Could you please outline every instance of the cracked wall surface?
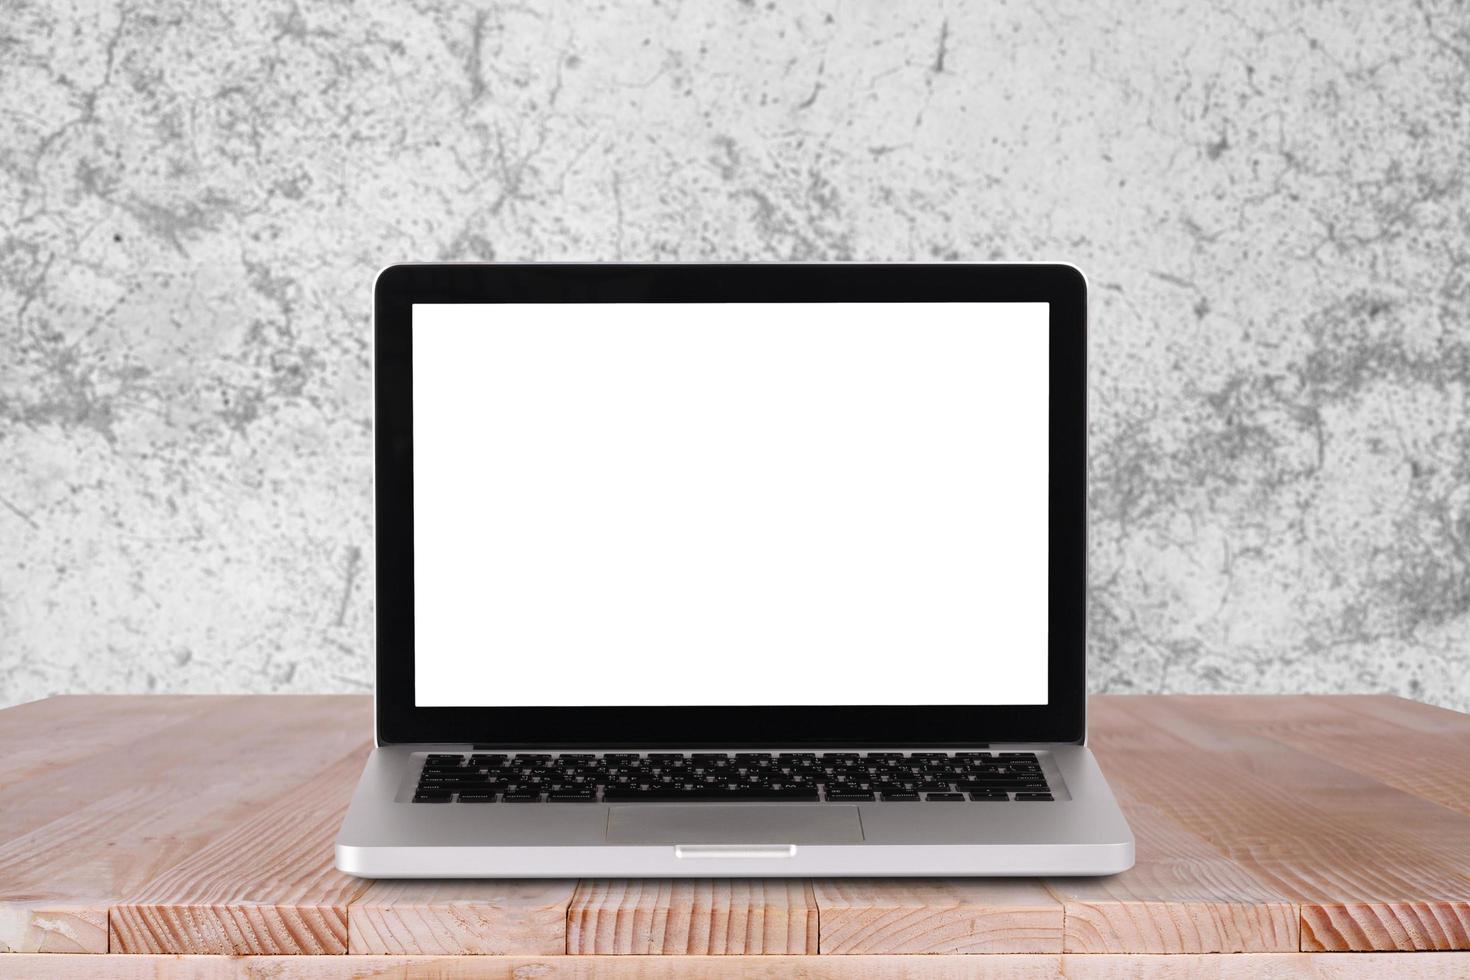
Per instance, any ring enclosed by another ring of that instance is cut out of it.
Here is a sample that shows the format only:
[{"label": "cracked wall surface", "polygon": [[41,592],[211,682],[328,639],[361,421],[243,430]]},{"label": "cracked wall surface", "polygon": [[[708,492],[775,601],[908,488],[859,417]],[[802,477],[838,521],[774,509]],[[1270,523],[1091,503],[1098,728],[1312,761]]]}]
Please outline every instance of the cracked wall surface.
[{"label": "cracked wall surface", "polygon": [[1090,683],[1098,691],[1392,692],[1470,710],[1470,187],[1470,6],[1449,0],[1391,3],[1211,2],[1150,8],[1114,3],[557,3],[7,0],[0,38],[0,705],[62,692],[369,690],[372,618],[369,297],[374,271],[393,260],[1064,259],[1092,278]]}]

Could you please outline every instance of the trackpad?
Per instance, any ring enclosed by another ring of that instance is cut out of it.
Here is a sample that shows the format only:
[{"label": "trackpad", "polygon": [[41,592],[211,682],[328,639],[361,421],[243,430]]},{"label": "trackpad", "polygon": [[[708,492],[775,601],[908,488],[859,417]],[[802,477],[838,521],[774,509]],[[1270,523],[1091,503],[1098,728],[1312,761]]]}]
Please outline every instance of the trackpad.
[{"label": "trackpad", "polygon": [[728,805],[712,804],[632,804],[611,806],[606,836],[608,842],[623,843],[713,844],[799,844],[860,842],[864,839],[857,806],[836,804]]}]

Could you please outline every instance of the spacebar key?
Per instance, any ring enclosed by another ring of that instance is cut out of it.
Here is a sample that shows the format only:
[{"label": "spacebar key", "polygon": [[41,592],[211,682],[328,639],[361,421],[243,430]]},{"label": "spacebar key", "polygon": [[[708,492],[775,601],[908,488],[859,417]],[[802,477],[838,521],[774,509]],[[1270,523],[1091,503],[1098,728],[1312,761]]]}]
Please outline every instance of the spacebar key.
[{"label": "spacebar key", "polygon": [[787,787],[776,789],[753,787],[729,791],[711,798],[729,800],[783,801],[806,801],[815,802],[819,799],[815,788]]},{"label": "spacebar key", "polygon": [[675,790],[654,789],[646,790],[608,789],[603,792],[603,802],[732,801],[802,801],[816,802],[818,798],[815,789],[793,788],[779,790],[761,789],[744,789],[733,791],[721,788],[717,789]]}]

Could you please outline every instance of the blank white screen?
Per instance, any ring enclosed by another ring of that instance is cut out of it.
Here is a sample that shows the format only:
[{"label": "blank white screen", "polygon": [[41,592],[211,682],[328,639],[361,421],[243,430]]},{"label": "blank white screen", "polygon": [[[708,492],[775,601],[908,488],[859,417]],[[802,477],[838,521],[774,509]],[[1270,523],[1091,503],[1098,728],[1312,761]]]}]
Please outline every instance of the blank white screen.
[{"label": "blank white screen", "polygon": [[1042,704],[1047,698],[1048,310],[1046,304],[639,304],[419,305],[413,312],[415,698],[418,706],[849,704]]}]

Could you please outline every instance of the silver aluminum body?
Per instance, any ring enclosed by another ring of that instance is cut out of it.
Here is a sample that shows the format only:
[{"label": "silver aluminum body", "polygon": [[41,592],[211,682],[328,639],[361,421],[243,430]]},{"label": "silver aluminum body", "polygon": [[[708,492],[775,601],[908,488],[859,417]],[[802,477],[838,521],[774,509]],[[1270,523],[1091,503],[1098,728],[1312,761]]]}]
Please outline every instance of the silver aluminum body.
[{"label": "silver aluminum body", "polygon": [[[477,803],[415,804],[410,801],[425,753],[471,751],[465,744],[379,746],[370,758],[336,843],[336,865],[343,872],[363,877],[504,878],[538,877],[955,876],[1101,875],[1121,872],[1134,864],[1134,838],[1089,749],[1078,745],[990,745],[989,751],[1036,751],[1056,798],[1052,802],[676,803]],[[791,751],[823,751],[806,745]]]}]

